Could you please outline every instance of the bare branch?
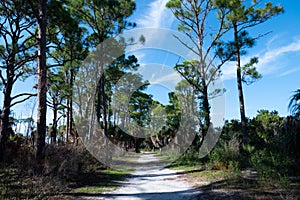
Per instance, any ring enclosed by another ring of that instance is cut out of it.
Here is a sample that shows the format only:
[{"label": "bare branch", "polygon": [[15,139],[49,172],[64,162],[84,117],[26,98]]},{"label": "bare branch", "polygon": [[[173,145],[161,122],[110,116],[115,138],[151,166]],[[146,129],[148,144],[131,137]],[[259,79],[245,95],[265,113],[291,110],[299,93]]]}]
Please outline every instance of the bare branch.
[{"label": "bare branch", "polygon": [[208,83],[208,86],[213,80],[213,78],[215,75],[227,61],[229,61],[231,58],[235,53],[234,51],[232,52],[231,53],[231,54],[223,60],[221,62],[216,68],[216,69],[210,78],[207,83]]},{"label": "bare branch", "polygon": [[[37,94],[30,94],[30,95],[23,99],[15,102],[10,105],[9,108],[10,108],[16,105],[17,104],[21,103],[29,99],[34,96],[37,96]],[[16,95],[20,97],[23,95]],[[14,97],[13,99],[15,99]]]},{"label": "bare branch", "polygon": [[17,98],[19,98],[23,96],[35,96],[38,94],[28,93],[23,93],[19,94],[11,98],[13,100]]},{"label": "bare branch", "polygon": [[177,36],[175,35],[173,35],[177,40],[187,48],[197,55],[198,55],[200,54],[193,49],[193,48],[188,45]]}]

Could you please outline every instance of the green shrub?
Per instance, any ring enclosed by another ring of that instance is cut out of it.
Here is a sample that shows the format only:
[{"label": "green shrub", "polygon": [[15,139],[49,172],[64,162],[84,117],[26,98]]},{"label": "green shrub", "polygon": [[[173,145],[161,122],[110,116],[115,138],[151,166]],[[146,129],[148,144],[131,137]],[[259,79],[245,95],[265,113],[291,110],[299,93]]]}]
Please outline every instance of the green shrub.
[{"label": "green shrub", "polygon": [[289,174],[289,170],[291,167],[291,162],[287,156],[279,152],[274,153],[272,151],[265,148],[266,149],[260,150],[259,150],[253,153],[250,158],[250,162],[253,168],[257,170],[261,178],[280,178],[285,176]]},{"label": "green shrub", "polygon": [[199,156],[199,152],[192,147],[190,147],[187,151],[174,162],[173,165],[181,166],[182,165],[194,166],[199,164],[201,162]]},{"label": "green shrub", "polygon": [[239,144],[238,139],[234,138],[214,148],[214,150],[209,154],[209,158],[211,163],[210,166],[214,169],[227,170],[234,171],[238,171],[239,167],[240,154],[239,151]]}]

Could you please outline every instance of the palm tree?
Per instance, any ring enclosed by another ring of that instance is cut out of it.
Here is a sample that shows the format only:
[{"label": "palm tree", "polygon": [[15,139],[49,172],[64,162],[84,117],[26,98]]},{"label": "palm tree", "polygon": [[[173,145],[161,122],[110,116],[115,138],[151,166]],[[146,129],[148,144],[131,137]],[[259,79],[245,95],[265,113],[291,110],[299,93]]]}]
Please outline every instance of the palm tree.
[{"label": "palm tree", "polygon": [[299,89],[295,91],[294,90],[294,94],[291,97],[288,107],[292,115],[294,116],[298,119],[300,119],[300,89]]}]

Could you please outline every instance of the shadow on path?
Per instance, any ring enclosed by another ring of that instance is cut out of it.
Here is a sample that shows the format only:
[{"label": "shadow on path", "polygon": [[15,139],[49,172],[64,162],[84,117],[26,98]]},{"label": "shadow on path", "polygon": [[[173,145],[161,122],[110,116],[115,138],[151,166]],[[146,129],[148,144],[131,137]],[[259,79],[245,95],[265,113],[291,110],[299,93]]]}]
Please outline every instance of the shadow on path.
[{"label": "shadow on path", "polygon": [[[118,189],[114,191],[103,194],[93,195],[82,195],[89,198],[85,199],[105,199],[109,200],[113,199],[118,200],[183,200],[191,200],[198,199],[198,197],[202,192],[198,189],[193,188],[191,184],[187,182],[187,180],[183,173],[173,170],[168,169],[163,166],[156,166],[152,164],[157,162],[158,158],[153,154],[144,154],[138,159],[137,163],[141,163],[142,164],[137,166],[133,174],[129,175],[127,179],[123,181],[115,182],[123,186]],[[145,165],[147,163],[150,165]]]}]

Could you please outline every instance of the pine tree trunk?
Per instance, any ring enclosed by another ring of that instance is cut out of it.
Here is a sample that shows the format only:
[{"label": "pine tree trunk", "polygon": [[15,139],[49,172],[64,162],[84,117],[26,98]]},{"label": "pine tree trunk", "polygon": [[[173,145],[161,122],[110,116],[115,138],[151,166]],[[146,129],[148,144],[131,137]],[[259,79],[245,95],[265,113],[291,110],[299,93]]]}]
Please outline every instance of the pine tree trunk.
[{"label": "pine tree trunk", "polygon": [[[66,144],[68,144],[69,134],[69,127],[70,123],[69,125],[70,117],[70,99],[72,96],[72,94],[69,94],[71,95],[67,98],[66,103],[67,106],[66,111],[67,109],[66,114],[66,131],[65,129],[66,133]],[[68,68],[65,72],[66,77],[66,81],[69,85],[71,82],[72,81],[68,79],[70,79],[69,74]],[[71,65],[72,67],[72,64]]]},{"label": "pine tree trunk", "polygon": [[[1,115],[1,127],[0,146],[0,161],[2,161],[4,157],[4,154],[6,142],[8,138],[9,119],[10,110],[11,100],[11,94],[12,90],[13,80],[12,78],[8,78],[6,86],[4,90],[4,102]],[[8,71],[7,77],[12,77]]]},{"label": "pine tree trunk", "polygon": [[200,142],[199,147],[201,147],[204,141],[208,131],[210,124],[210,109],[208,97],[208,88],[206,84],[205,78],[203,76],[202,78],[202,84],[203,92],[202,90],[203,103],[204,119],[204,123],[201,128],[202,130],[202,134]]},{"label": "pine tree trunk", "polygon": [[[69,128],[70,134],[73,130],[73,93],[74,77],[74,70],[72,65],[71,64],[70,77],[70,85],[71,89],[69,111]],[[78,144],[78,139],[79,135],[78,135],[77,131],[74,133],[76,138],[74,139],[76,140],[75,143],[76,147]]]},{"label": "pine tree trunk", "polygon": [[104,70],[103,65],[101,68],[102,72],[101,77],[99,81],[98,95],[97,110],[97,120],[99,124],[100,122],[101,117],[102,119],[103,127],[105,138],[105,147],[106,163],[108,160],[108,153],[109,155],[108,148],[108,135],[107,116],[107,110],[105,94],[105,81]]},{"label": "pine tree trunk", "polygon": [[57,130],[57,120],[58,106],[56,100],[54,99],[53,115],[53,123],[51,137],[51,144],[56,144]]},{"label": "pine tree trunk", "polygon": [[[203,27],[199,29],[197,34],[198,36],[198,45],[200,58],[199,59],[201,80],[203,104],[202,103],[204,114],[204,123],[202,124],[201,131],[202,131],[200,143],[198,147],[201,148],[202,145],[204,141],[210,125],[210,110],[208,96],[208,87],[206,81],[206,74],[205,70],[206,62],[203,57],[203,37],[202,37],[204,33]],[[198,18],[197,21],[197,27],[200,27],[200,23]]]},{"label": "pine tree trunk", "polygon": [[207,131],[210,125],[210,110],[208,96],[208,89],[206,84],[203,84],[203,105],[205,116],[205,125],[206,127],[205,130],[207,134]]},{"label": "pine tree trunk", "polygon": [[68,144],[69,137],[70,133],[69,135],[70,131],[70,101],[71,100],[67,99],[67,111],[66,118],[67,116],[66,127],[66,144]]},{"label": "pine tree trunk", "polygon": [[243,93],[242,81],[241,70],[240,53],[239,38],[238,34],[237,25],[236,23],[233,23],[234,31],[234,37],[236,48],[236,56],[237,74],[237,82],[239,99],[241,120],[242,130],[242,141],[245,145],[247,142],[247,129],[246,124],[245,109]]},{"label": "pine tree trunk", "polygon": [[[105,83],[104,64],[104,49],[102,44],[101,43],[100,50],[100,57],[99,61],[100,73],[101,77],[100,78],[97,90],[98,94],[97,96],[98,100],[97,105],[97,120],[99,124],[100,122],[101,117],[102,119],[103,126],[105,138],[105,150],[106,164],[108,161],[108,153],[109,155],[108,146],[108,134],[107,115],[107,107],[106,100],[105,87],[106,83]],[[100,42],[102,39],[102,37],[100,37]]]},{"label": "pine tree trunk", "polygon": [[37,125],[37,143],[36,158],[38,162],[43,161],[44,159],[45,153],[44,155],[46,128],[46,123],[47,105],[46,101],[47,89],[47,77],[46,54],[46,0],[40,0],[39,3],[39,12],[38,27],[39,39],[38,62],[38,102]]}]

